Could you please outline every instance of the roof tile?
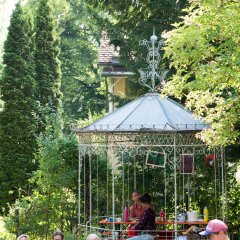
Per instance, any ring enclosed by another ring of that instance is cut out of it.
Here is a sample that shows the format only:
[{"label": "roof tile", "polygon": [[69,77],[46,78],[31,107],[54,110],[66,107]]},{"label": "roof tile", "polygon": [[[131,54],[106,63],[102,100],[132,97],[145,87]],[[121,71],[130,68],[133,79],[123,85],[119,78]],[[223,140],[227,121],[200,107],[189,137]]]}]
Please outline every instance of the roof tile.
[{"label": "roof tile", "polygon": [[110,38],[109,40],[107,32],[103,32],[102,35],[102,37],[100,41],[100,46],[98,62],[101,63],[112,63],[112,60],[114,56],[115,48],[113,44],[110,44]]}]

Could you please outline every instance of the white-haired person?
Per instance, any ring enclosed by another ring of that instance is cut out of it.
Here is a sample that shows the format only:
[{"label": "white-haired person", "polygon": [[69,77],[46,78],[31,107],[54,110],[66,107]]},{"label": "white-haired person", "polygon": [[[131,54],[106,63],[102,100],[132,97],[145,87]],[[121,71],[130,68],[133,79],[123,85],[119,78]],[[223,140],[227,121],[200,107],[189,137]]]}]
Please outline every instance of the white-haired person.
[{"label": "white-haired person", "polygon": [[89,234],[86,238],[86,240],[101,240],[101,238],[96,234]]},{"label": "white-haired person", "polygon": [[18,236],[17,240],[29,240],[29,236],[26,234],[22,234]]},{"label": "white-haired person", "polygon": [[198,234],[202,236],[206,236],[209,238],[207,239],[216,240],[230,240],[228,236],[228,227],[223,221],[216,219],[210,221],[209,222],[206,227],[206,230],[203,231]]}]

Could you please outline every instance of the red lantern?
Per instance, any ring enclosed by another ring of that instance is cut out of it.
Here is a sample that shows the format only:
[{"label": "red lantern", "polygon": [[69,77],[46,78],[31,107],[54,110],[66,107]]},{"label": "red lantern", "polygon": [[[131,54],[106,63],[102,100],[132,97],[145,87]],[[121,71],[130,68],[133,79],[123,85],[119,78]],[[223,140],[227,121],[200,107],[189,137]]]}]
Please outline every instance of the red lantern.
[{"label": "red lantern", "polygon": [[213,166],[215,158],[215,155],[211,154],[207,155],[206,154],[205,161],[205,165],[208,166]]}]

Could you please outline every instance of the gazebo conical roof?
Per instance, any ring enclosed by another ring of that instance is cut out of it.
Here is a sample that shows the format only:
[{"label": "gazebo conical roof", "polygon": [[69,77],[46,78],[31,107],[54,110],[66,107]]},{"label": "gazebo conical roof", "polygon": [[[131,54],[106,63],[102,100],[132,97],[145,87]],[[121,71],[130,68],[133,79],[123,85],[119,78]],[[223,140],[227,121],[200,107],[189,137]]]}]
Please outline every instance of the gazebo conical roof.
[{"label": "gazebo conical roof", "polygon": [[169,132],[188,131],[200,131],[204,129],[208,128],[208,125],[201,121],[197,119],[195,119],[192,113],[184,108],[182,105],[173,100],[169,98],[161,98],[159,93],[148,93],[125,105],[121,107],[113,112],[108,114],[102,118],[91,124],[81,129],[80,132],[95,132],[99,131],[110,132],[130,132],[153,131],[159,131],[157,132],[165,131]]}]

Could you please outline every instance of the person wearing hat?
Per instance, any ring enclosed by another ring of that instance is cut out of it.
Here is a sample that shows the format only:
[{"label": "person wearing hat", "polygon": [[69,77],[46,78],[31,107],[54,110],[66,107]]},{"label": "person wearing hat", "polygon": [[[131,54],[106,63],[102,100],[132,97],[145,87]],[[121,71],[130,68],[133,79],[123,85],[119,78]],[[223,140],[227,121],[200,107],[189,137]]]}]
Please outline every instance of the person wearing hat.
[{"label": "person wearing hat", "polygon": [[206,230],[199,233],[199,235],[204,236],[209,236],[207,237],[213,240],[230,240],[227,233],[228,229],[228,227],[223,221],[216,219],[209,221],[208,225],[206,226]]}]

